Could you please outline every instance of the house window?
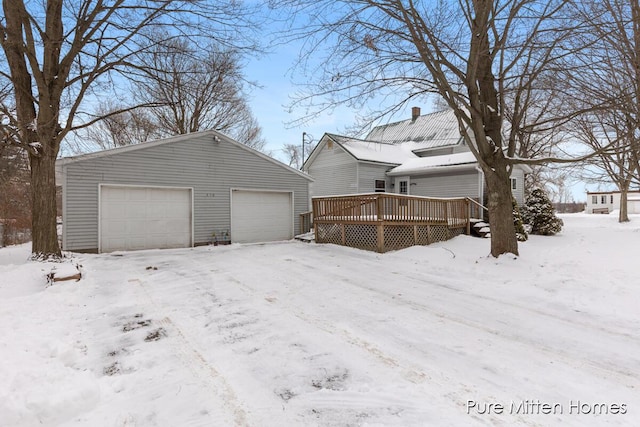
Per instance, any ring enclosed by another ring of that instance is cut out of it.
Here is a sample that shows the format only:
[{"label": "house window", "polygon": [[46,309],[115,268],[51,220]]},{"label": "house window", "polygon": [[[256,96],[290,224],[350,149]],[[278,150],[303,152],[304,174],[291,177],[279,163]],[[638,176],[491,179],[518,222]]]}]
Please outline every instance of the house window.
[{"label": "house window", "polygon": [[511,178],[511,188],[512,190],[516,190],[517,188],[517,182],[516,178]]},{"label": "house window", "polygon": [[613,200],[613,195],[610,195],[610,203],[613,204],[614,203]]},{"label": "house window", "polygon": [[399,193],[402,194],[408,194],[408,182],[406,181],[400,181],[399,184]]},{"label": "house window", "polygon": [[384,180],[375,180],[375,192],[385,192],[386,190],[386,181]]},{"label": "house window", "polygon": [[598,197],[594,195],[593,197],[592,195],[592,204],[598,204]]},{"label": "house window", "polygon": [[602,195],[601,198],[601,204],[605,204],[607,203],[607,199],[606,195]]}]

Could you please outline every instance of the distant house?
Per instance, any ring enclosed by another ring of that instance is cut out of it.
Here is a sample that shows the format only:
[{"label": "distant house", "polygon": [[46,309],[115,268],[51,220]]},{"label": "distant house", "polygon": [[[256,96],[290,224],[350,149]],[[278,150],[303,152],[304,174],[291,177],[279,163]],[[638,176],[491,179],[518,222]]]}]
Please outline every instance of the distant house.
[{"label": "distant house", "polygon": [[[432,197],[470,197],[483,204],[485,200],[485,186],[483,173],[461,134],[453,110],[421,115],[419,108],[413,107],[411,119],[375,127],[363,140],[326,133],[322,138],[303,166],[303,170],[314,178],[311,191],[313,196],[317,196],[380,192],[385,192]],[[527,165],[515,165],[511,177],[512,192],[520,205],[524,202],[524,176],[532,171]]]},{"label": "distant house", "polygon": [[[609,192],[587,192],[587,198],[586,213],[599,214],[607,214],[620,209],[621,195],[620,191],[611,191]],[[628,214],[640,214],[640,191],[629,191],[627,194],[627,210]]]},{"label": "distant house", "polygon": [[62,188],[63,223],[62,244],[64,250],[83,252],[108,252],[122,250],[186,247],[217,242],[257,242],[292,239],[298,229],[300,214],[309,210],[309,176],[231,139],[217,131],[205,131],[63,159],[57,162],[57,179]]}]

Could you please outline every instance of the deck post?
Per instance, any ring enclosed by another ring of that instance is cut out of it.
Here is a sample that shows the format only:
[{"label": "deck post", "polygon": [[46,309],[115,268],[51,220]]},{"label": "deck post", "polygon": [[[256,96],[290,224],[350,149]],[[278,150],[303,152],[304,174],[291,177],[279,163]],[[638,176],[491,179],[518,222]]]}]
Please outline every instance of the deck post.
[{"label": "deck post", "polygon": [[444,203],[444,211],[445,221],[447,228],[448,231],[450,227],[449,220],[449,211],[448,207],[449,203],[450,202],[446,201]]},{"label": "deck post", "polygon": [[467,199],[465,199],[466,207],[466,211],[467,215],[466,220],[466,235],[470,235],[470,231],[471,227],[470,228],[471,208],[471,204],[469,200]]},{"label": "deck post", "polygon": [[379,253],[383,253],[384,251],[384,224],[383,222],[379,220],[377,226],[376,225],[377,235],[377,252]]}]

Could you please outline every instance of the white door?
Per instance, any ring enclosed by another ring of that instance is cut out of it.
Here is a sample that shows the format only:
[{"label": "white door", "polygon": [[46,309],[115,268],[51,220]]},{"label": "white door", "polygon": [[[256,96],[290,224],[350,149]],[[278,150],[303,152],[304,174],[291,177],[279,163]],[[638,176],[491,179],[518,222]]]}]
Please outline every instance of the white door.
[{"label": "white door", "polygon": [[634,200],[628,200],[627,206],[628,212],[628,214],[640,214],[640,200],[632,199]]},{"label": "white door", "polygon": [[188,247],[192,246],[192,189],[152,187],[107,186],[102,185],[100,193],[100,252],[109,252],[119,250],[131,250]]},{"label": "white door", "polygon": [[231,238],[232,242],[244,243],[286,240],[293,238],[293,207],[292,192],[277,192],[242,190],[232,190],[231,197]]}]

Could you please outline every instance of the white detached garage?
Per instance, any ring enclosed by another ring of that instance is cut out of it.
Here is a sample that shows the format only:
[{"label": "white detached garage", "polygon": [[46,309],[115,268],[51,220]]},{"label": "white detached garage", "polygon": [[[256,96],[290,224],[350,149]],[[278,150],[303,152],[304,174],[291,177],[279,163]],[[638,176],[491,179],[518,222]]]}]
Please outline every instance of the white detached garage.
[{"label": "white detached garage", "polygon": [[63,186],[63,250],[83,252],[108,252],[126,250],[187,247],[211,243],[214,233],[228,232],[232,242],[245,243],[292,239],[299,226],[299,215],[308,210],[310,176],[239,143],[215,131],[206,131],[58,160],[57,168],[58,184]]}]

